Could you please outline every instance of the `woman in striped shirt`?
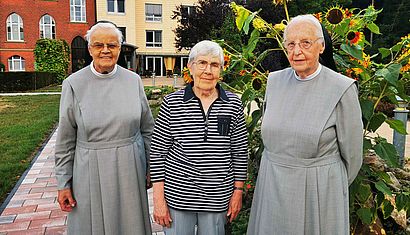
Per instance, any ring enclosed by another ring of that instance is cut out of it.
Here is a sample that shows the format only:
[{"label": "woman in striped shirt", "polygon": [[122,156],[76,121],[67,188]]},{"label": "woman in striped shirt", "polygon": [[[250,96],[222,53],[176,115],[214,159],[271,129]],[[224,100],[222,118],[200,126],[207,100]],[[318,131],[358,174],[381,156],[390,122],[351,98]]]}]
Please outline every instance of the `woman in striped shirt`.
[{"label": "woman in striped shirt", "polygon": [[223,89],[218,83],[223,65],[224,57],[222,48],[216,42],[206,41],[201,41],[194,46],[189,55],[188,67],[193,78],[193,82],[187,85],[185,89],[172,93],[164,98],[154,129],[150,154],[150,171],[153,184],[154,208],[154,220],[159,224],[165,227],[165,234],[170,235],[193,235],[197,229],[197,234],[225,235],[224,226],[227,221],[231,222],[238,214],[242,205],[242,191],[246,175],[248,154],[247,149],[247,135],[242,103],[237,95]]}]

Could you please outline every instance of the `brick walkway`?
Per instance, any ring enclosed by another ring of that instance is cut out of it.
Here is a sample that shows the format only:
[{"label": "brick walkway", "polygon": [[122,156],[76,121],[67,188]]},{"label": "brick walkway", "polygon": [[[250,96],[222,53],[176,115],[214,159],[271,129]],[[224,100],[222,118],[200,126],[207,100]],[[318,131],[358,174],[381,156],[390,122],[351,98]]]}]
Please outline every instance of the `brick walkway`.
[{"label": "brick walkway", "polygon": [[[64,234],[66,230],[66,223],[67,213],[61,211],[56,200],[57,194],[57,190],[54,169],[54,149],[57,131],[55,131],[50,139],[34,161],[31,167],[25,176],[23,174],[21,183],[18,187],[14,195],[9,201],[6,207],[0,217],[0,235],[16,235],[31,234],[29,235],[44,234],[48,235],[55,234]],[[152,223],[153,235],[163,235],[162,228],[159,224]],[[152,221],[152,190],[148,190],[150,211]]]}]

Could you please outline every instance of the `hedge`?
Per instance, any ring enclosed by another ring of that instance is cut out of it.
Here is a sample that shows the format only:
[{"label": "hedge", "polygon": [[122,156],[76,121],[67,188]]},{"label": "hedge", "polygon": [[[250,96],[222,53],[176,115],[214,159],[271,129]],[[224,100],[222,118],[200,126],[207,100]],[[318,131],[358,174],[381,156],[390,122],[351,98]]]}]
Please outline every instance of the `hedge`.
[{"label": "hedge", "polygon": [[2,72],[0,75],[0,92],[4,93],[7,92],[26,91],[30,90],[34,90],[53,84],[57,83],[57,76],[55,73],[45,72]]}]

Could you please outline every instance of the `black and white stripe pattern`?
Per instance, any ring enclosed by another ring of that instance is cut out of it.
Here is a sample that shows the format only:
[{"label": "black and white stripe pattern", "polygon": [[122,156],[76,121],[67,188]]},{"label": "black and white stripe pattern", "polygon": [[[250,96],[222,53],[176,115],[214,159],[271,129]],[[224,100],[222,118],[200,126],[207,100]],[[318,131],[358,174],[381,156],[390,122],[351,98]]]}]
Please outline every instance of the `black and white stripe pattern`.
[{"label": "black and white stripe pattern", "polygon": [[159,114],[155,124],[151,145],[150,160],[151,182],[165,181],[165,197],[169,206],[176,209],[195,211],[220,212],[227,210],[228,204],[233,191],[234,181],[242,181],[246,180],[247,160],[247,134],[242,105],[240,100],[235,94],[224,90],[218,85],[219,97],[211,106],[207,114],[204,113],[199,100],[192,92],[191,84],[184,89],[171,94],[165,97],[161,106]]}]

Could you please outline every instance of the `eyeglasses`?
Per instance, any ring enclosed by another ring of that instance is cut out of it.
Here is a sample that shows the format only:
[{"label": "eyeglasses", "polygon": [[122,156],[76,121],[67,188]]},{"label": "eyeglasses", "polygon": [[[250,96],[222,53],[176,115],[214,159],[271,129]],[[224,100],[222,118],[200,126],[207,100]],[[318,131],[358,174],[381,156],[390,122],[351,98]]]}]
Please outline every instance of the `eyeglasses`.
[{"label": "eyeglasses", "polygon": [[206,70],[206,68],[207,68],[209,64],[210,66],[210,70],[213,71],[217,71],[221,69],[221,64],[219,63],[214,62],[210,63],[207,63],[209,62],[202,60],[198,60],[200,61],[193,62],[193,64],[196,64],[198,69],[202,70]]},{"label": "eyeglasses", "polygon": [[311,48],[311,46],[318,40],[322,38],[320,37],[314,40],[302,40],[298,42],[293,41],[289,42],[284,41],[284,47],[289,51],[291,51],[295,49],[296,45],[297,45],[302,49],[307,49]]},{"label": "eyeglasses", "polygon": [[110,51],[115,50],[119,48],[119,45],[115,43],[106,43],[108,44],[100,43],[95,43],[90,46],[97,50],[103,50],[105,47],[106,46]]}]

